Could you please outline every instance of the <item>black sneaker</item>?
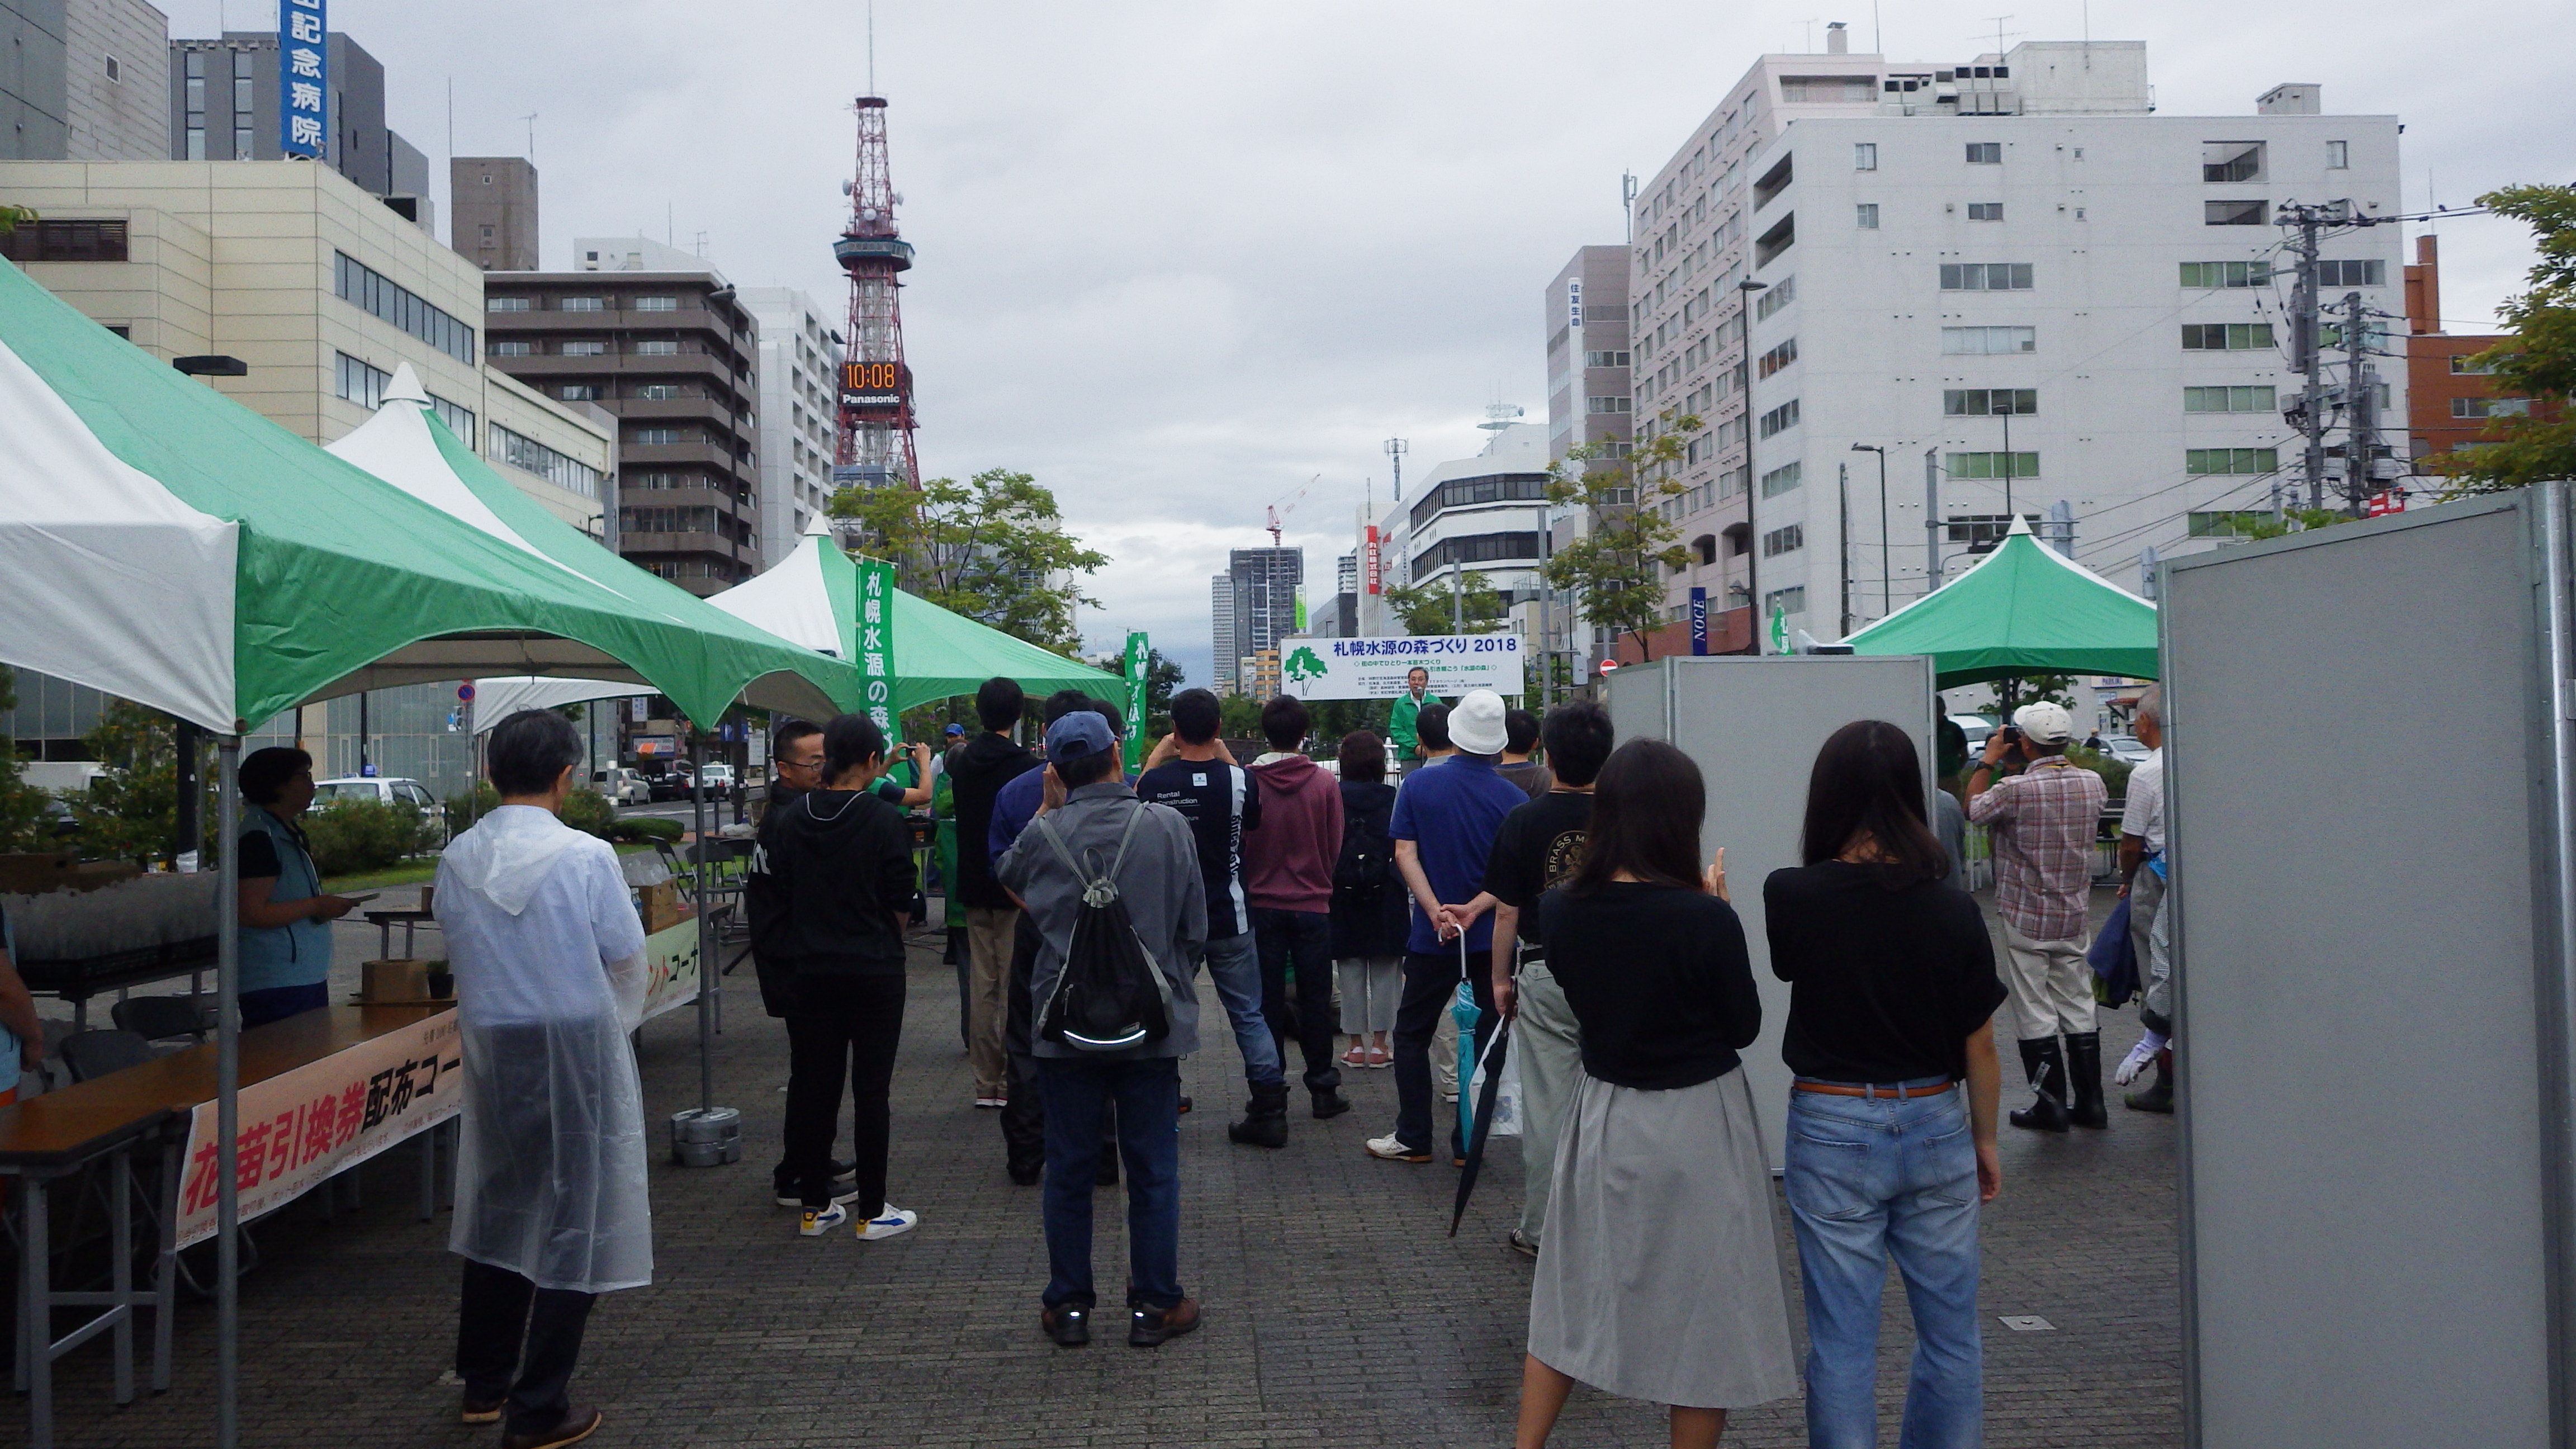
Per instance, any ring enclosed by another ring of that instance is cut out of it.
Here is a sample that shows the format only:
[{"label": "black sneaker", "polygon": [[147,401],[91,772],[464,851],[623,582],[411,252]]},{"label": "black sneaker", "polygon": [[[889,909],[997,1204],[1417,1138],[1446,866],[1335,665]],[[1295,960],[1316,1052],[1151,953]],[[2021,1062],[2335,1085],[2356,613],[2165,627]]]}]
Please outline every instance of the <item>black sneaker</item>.
[{"label": "black sneaker", "polygon": [[1090,1343],[1089,1310],[1079,1304],[1041,1309],[1041,1328],[1059,1347],[1078,1347]]},{"label": "black sneaker", "polygon": [[1201,1321],[1197,1300],[1185,1297],[1170,1308],[1160,1310],[1140,1306],[1131,1309],[1130,1346],[1147,1348],[1158,1347],[1168,1339],[1194,1331]]}]

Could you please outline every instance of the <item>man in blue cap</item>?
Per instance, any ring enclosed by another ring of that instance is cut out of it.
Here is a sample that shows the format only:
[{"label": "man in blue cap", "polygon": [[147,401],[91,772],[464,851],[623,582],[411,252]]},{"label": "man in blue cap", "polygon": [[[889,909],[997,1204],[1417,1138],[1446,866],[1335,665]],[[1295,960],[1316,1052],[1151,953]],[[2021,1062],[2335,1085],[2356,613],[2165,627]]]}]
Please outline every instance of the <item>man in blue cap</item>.
[{"label": "man in blue cap", "polygon": [[1128,1194],[1130,1344],[1150,1348],[1198,1326],[1199,1305],[1183,1293],[1178,1270],[1179,1189],[1178,1174],[1179,1059],[1197,1049],[1197,1002],[1192,983],[1207,940],[1206,890],[1191,829],[1179,811],[1139,800],[1120,772],[1118,736],[1103,716],[1085,708],[1061,715],[1044,732],[1047,761],[1038,816],[995,863],[995,878],[1022,901],[1039,938],[1029,997],[1033,1020],[1043,1023],[1091,883],[1110,880],[1138,943],[1163,977],[1168,1029],[1121,1050],[1091,1049],[1033,1033],[1045,1123],[1046,1170],[1042,1209],[1052,1277],[1043,1295],[1042,1328],[1060,1346],[1087,1344],[1096,1300],[1091,1261],[1094,1177],[1105,1116],[1113,1105]]}]

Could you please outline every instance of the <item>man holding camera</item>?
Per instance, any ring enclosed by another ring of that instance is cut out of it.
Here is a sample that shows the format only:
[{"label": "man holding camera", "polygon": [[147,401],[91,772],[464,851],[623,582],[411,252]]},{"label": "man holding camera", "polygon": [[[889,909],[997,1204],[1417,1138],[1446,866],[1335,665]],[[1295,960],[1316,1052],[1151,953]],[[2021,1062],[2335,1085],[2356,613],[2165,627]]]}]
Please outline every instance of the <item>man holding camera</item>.
[{"label": "man holding camera", "polygon": [[[2108,792],[2099,776],[2067,760],[2073,722],[2067,708],[2041,700],[2016,710],[2012,724],[1993,733],[1967,783],[1967,818],[1989,827],[1997,878],[1996,904],[2004,923],[2012,1006],[2023,1066],[2037,1097],[2029,1108],[2009,1113],[2011,1124],[2029,1130],[2065,1132],[2071,1123],[2099,1129],[2107,1124],[2090,972],[2085,957],[2092,842]],[[2014,755],[2028,764],[2021,773],[1997,779],[1999,765]]]}]

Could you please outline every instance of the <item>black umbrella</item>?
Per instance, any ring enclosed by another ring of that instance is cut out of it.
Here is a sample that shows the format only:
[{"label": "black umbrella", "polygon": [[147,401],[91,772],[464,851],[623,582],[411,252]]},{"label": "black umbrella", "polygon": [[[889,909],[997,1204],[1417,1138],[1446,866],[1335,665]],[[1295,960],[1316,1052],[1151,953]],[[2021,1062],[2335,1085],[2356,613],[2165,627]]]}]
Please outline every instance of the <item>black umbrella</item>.
[{"label": "black umbrella", "polygon": [[1456,1191],[1448,1236],[1455,1237],[1479,1175],[1496,1110],[1505,1051],[1512,1018],[1504,1015],[1498,1022],[1480,1061],[1484,1079],[1482,1088],[1478,1095],[1463,1167]]}]

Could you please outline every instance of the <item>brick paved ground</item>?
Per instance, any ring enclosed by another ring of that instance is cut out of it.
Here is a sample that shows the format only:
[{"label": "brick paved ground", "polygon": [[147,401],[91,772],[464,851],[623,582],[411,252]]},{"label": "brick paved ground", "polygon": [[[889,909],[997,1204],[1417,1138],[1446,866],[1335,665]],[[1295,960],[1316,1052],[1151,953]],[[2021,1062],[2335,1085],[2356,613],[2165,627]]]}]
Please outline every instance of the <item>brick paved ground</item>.
[{"label": "brick paved ground", "polygon": [[[1231,1040],[1219,1025],[1184,1077],[1204,1109],[1183,1121],[1183,1275],[1208,1314],[1202,1331],[1149,1354],[1112,1335],[1085,1351],[1058,1351],[1034,1327],[1045,1266],[1034,1191],[1007,1184],[993,1115],[972,1109],[950,970],[917,951],[896,1106],[892,1194],[924,1215],[919,1232],[886,1244],[801,1239],[767,1193],[786,1047],[741,974],[717,1057],[718,1101],[743,1109],[752,1146],[743,1165],[704,1171],[655,1165],[656,1285],[604,1299],[594,1317],[575,1395],[609,1410],[600,1445],[1502,1445],[1510,1441],[1530,1268],[1500,1245],[1518,1207],[1516,1146],[1501,1144],[1460,1237],[1443,1238],[1454,1173],[1368,1160],[1359,1144],[1392,1122],[1391,1072],[1353,1073],[1360,1110],[1328,1124],[1295,1117],[1290,1148],[1276,1154],[1227,1144],[1221,1113],[1241,1096]],[[2005,1192],[1984,1221],[1988,1443],[1997,1446],[2161,1446],[2179,1443],[2172,1121],[2118,1111],[2111,1132],[2046,1139],[2004,1129]],[[300,1203],[257,1229],[266,1263],[242,1285],[245,1443],[260,1446],[465,1446],[492,1436],[454,1423],[455,1389],[440,1384],[452,1350],[456,1262],[444,1252],[446,1224],[417,1221],[413,1156],[399,1151],[365,1170],[366,1207],[329,1223]],[[109,1407],[103,1344],[60,1367],[62,1444],[160,1449],[211,1440],[212,1310],[189,1302],[177,1322],[177,1389],[120,1411]],[[641,1059],[654,1120],[697,1100],[695,1019],[684,1010],[647,1027]],[[1661,1410],[1579,1390],[1555,1441],[1568,1446],[1662,1445]],[[1730,1444],[1803,1444],[1794,1400],[1739,1413]],[[1910,1340],[1893,1290],[1881,1368],[1890,1443]],[[1098,1264],[1113,1286],[1124,1257],[1116,1203],[1103,1194]],[[1993,1322],[1999,1314],[2041,1314],[2055,1331],[2014,1333]],[[2105,1021],[2106,1056],[2135,1040],[2133,1016]],[[1794,1303],[1795,1261],[1783,1208],[1781,1243]],[[1204,987],[1203,1021],[1223,1021]]]}]

